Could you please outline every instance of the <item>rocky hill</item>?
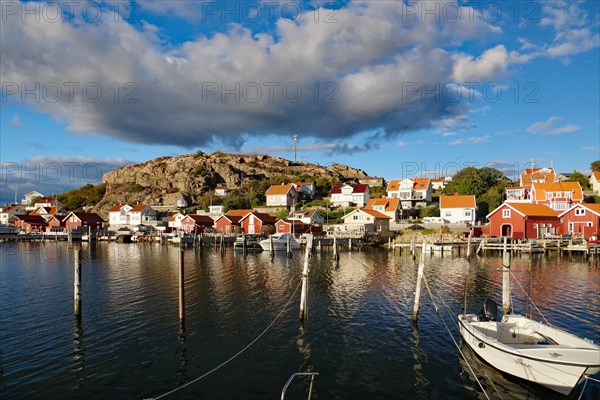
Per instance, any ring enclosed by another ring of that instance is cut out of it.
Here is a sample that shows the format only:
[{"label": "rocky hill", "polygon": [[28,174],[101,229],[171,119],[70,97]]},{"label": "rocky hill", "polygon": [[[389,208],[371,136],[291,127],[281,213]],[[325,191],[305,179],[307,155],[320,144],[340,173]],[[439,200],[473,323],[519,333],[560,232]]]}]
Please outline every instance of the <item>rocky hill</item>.
[{"label": "rocky hill", "polygon": [[93,210],[104,214],[113,204],[134,203],[141,203],[157,206],[174,206],[183,201],[190,206],[196,205],[201,196],[212,191],[217,184],[224,184],[231,190],[241,189],[259,183],[266,184],[285,181],[291,182],[297,179],[310,179],[316,181],[320,178],[327,178],[333,183],[367,176],[366,171],[338,164],[333,164],[327,167],[309,163],[291,161],[277,157],[262,155],[242,155],[217,152],[210,154],[198,153],[172,157],[162,157],[139,164],[126,166],[107,173],[103,177],[103,182],[106,186],[106,194]]}]

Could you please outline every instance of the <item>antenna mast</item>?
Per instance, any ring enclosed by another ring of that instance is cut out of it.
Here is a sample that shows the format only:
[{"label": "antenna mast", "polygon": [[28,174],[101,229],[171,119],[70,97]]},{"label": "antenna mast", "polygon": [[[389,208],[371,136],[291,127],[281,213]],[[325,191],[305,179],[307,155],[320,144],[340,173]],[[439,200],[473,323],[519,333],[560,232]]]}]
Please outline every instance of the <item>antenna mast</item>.
[{"label": "antenna mast", "polygon": [[294,145],[294,162],[297,162],[297,147],[298,135],[296,134],[293,135]]}]

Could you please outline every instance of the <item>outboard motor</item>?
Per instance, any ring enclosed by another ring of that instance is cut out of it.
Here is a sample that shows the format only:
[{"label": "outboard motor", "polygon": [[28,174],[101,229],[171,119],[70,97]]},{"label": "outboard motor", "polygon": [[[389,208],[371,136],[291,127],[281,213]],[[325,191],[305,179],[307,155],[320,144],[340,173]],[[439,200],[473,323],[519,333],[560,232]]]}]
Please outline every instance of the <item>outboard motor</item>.
[{"label": "outboard motor", "polygon": [[496,302],[488,298],[484,303],[483,309],[480,312],[478,316],[478,321],[484,321],[482,322],[493,321],[497,321],[497,316],[498,310]]}]

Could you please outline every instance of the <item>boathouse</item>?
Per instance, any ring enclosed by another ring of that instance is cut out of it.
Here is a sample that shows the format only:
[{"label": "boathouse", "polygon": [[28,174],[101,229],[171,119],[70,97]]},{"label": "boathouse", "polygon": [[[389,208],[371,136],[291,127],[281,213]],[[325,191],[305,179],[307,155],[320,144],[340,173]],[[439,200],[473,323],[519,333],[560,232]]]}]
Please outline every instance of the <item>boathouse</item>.
[{"label": "boathouse", "polygon": [[209,215],[203,215],[191,214],[184,217],[181,222],[181,229],[188,233],[201,233],[205,232],[209,229],[213,228],[214,221]]},{"label": "boathouse", "polygon": [[489,220],[489,233],[491,237],[506,237],[518,239],[537,238],[543,237],[547,234],[558,234],[561,228],[557,212],[545,205],[541,205],[522,203],[508,203],[506,201],[486,216]]},{"label": "boathouse", "polygon": [[600,237],[600,204],[581,203],[573,206],[559,215],[562,226],[562,233],[567,233],[588,239],[593,236]]},{"label": "boathouse", "polygon": [[245,216],[240,220],[240,224],[243,231],[247,234],[263,234],[261,233],[271,234],[275,232],[275,224],[276,218],[266,213],[252,212]]}]

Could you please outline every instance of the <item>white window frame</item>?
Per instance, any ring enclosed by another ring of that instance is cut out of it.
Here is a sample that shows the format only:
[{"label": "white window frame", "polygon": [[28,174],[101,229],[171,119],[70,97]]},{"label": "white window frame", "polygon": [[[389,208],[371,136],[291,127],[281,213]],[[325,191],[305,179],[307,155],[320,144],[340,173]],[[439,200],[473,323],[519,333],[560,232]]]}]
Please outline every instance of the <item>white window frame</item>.
[{"label": "white window frame", "polygon": [[511,210],[509,209],[503,209],[502,212],[502,218],[510,218],[511,216]]},{"label": "white window frame", "polygon": [[581,208],[577,208],[576,210],[575,208],[575,215],[578,216],[584,216],[585,214],[585,209]]}]

